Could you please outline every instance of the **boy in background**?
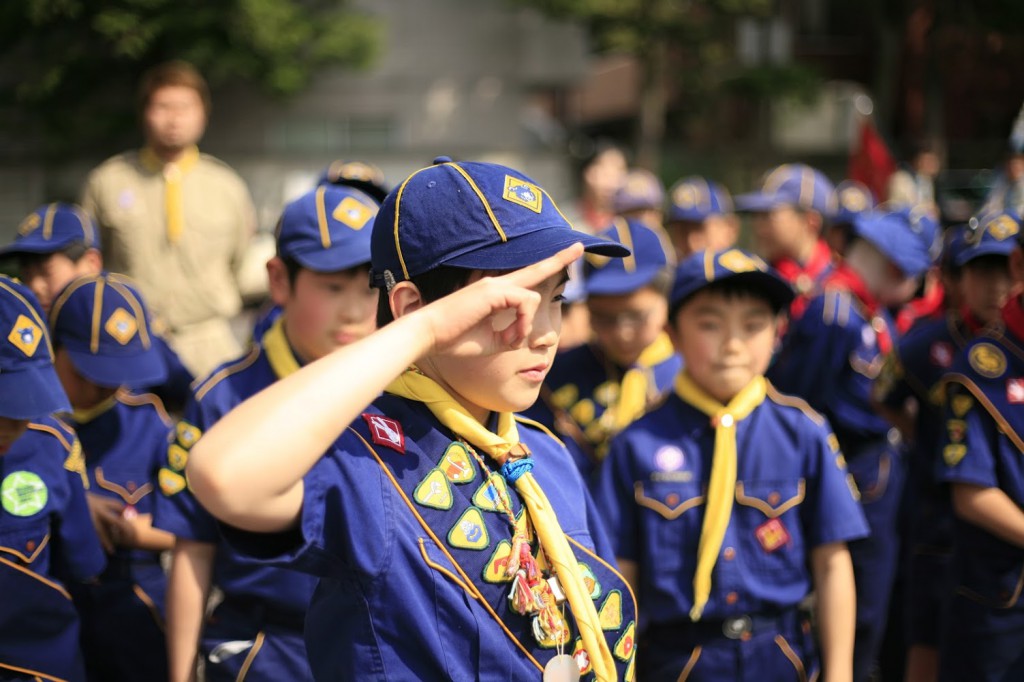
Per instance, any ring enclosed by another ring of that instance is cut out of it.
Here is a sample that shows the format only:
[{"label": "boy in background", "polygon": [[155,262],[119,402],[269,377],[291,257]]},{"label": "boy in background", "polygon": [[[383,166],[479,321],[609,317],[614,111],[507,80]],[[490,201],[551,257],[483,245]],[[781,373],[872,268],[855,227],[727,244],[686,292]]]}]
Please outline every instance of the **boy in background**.
[{"label": "boy in background", "polygon": [[94,525],[108,556],[106,570],[92,583],[71,589],[82,620],[82,645],[88,678],[112,682],[167,678],[164,620],[166,577],[160,563],[160,553],[173,547],[174,537],[151,527],[158,471],[167,447],[167,433],[173,424],[156,395],[134,393],[125,387],[132,383],[160,384],[167,372],[162,356],[153,339],[148,312],[136,289],[123,277],[112,274],[85,276],[72,281],[55,299],[50,316],[56,371],[72,406],[71,420],[81,443],[89,485],[88,499]]},{"label": "boy in background", "polygon": [[89,580],[103,572],[105,555],[90,520],[85,494],[87,482],[81,447],[71,428],[50,415],[71,410],[53,367],[53,352],[42,311],[31,292],[16,281],[0,275],[0,351],[0,587],[0,680],[62,679],[71,682],[83,682],[86,678],[79,645],[80,621],[67,588],[70,583]]},{"label": "boy in background", "polygon": [[775,344],[779,319],[794,297],[790,285],[755,256],[736,249],[695,253],[680,266],[671,295],[669,334],[685,365],[666,401],[614,438],[601,478],[599,499],[622,571],[636,589],[649,626],[640,643],[640,680],[732,680],[756,682],[815,679],[821,670],[807,620],[797,607],[814,590],[827,680],[849,680],[852,669],[855,601],[853,571],[847,542],[865,536],[867,529],[837,443],[826,420],[799,399],[779,394],[764,378]]},{"label": "boy in background", "polygon": [[725,250],[735,245],[739,235],[739,223],[734,213],[732,200],[727,190],[721,185],[698,175],[679,180],[669,191],[669,205],[665,227],[675,249],[676,259],[680,262],[693,253],[703,250]]},{"label": "boy in background", "polygon": [[[192,448],[217,421],[247,398],[337,348],[363,338],[375,329],[376,293],[369,287],[370,225],[377,209],[372,199],[354,189],[323,184],[285,207],[277,229],[277,255],[267,263],[271,298],[283,311],[248,354],[219,368],[197,384],[183,421],[178,424],[160,479],[162,495],[158,502],[156,525],[176,534],[168,596],[168,642],[172,681],[186,682],[194,676],[197,654],[204,656],[207,681],[234,680],[241,676],[266,680],[310,680],[302,629],[316,580],[300,573],[246,563],[235,550],[223,542],[213,518],[193,497],[183,474]],[[204,617],[210,589],[216,584],[225,596],[208,620]]]}]

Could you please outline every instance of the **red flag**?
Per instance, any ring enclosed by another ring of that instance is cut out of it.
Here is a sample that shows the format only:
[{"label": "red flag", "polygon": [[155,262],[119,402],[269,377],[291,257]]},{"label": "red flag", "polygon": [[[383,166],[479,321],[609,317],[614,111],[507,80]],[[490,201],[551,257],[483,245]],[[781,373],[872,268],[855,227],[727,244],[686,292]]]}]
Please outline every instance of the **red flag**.
[{"label": "red flag", "polygon": [[870,118],[864,115],[861,119],[858,142],[850,157],[848,171],[849,178],[860,182],[867,186],[880,202],[887,196],[887,182],[897,166],[885,142],[879,134]]}]

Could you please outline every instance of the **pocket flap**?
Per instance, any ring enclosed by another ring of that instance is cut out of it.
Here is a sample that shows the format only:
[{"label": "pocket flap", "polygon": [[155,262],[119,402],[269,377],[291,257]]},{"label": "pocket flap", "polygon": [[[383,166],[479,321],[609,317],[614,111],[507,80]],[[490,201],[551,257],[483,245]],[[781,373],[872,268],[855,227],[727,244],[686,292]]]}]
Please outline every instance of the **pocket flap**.
[{"label": "pocket flap", "polygon": [[805,497],[805,480],[801,478],[796,481],[772,482],[748,482],[738,481],[736,485],[736,503],[758,509],[768,518],[776,518],[801,503]]}]

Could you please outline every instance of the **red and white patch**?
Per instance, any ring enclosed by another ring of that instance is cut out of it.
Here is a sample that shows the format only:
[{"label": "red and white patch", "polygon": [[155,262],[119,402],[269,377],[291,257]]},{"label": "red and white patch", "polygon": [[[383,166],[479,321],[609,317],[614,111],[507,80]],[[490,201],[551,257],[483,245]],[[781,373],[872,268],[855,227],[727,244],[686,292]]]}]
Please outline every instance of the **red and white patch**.
[{"label": "red and white patch", "polygon": [[1006,384],[1006,391],[1007,401],[1012,404],[1024,404],[1024,378],[1008,378]]},{"label": "red and white patch", "polygon": [[953,350],[952,345],[946,342],[936,342],[931,345],[929,354],[932,364],[940,367],[947,368],[951,366],[953,359]]},{"label": "red and white patch", "polygon": [[405,437],[400,423],[393,419],[377,414],[362,414],[363,418],[367,423],[370,430],[372,439],[375,444],[385,446],[405,455]]}]

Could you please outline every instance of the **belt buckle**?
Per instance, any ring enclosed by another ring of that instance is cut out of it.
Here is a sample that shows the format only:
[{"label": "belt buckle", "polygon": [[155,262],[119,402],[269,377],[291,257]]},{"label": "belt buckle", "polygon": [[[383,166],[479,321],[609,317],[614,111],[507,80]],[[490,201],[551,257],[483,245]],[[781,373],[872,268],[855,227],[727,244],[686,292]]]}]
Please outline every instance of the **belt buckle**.
[{"label": "belt buckle", "polygon": [[735,640],[740,639],[752,631],[752,621],[749,615],[745,615],[729,618],[723,621],[722,630],[724,636],[729,639]]}]

